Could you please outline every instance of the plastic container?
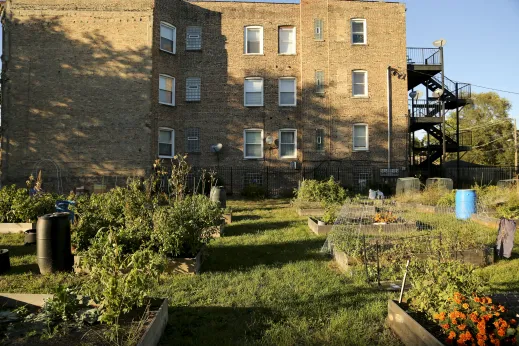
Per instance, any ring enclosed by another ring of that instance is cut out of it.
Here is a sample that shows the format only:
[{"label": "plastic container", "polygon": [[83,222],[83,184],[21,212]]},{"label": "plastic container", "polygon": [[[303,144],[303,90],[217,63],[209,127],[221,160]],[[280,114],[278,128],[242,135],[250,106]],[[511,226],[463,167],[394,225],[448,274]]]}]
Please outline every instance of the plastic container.
[{"label": "plastic container", "polygon": [[61,212],[65,212],[69,213],[69,219],[72,223],[74,220],[74,212],[68,209],[70,205],[75,205],[75,203],[74,201],[64,200],[58,200],[55,205],[56,211],[56,212],[60,213]]},{"label": "plastic container", "polygon": [[215,202],[219,202],[221,208],[226,208],[226,191],[224,186],[215,186],[211,188],[210,197],[211,201]]},{"label": "plastic container", "polygon": [[2,274],[10,270],[11,266],[10,265],[9,250],[7,249],[0,249],[0,274]]},{"label": "plastic container", "polygon": [[29,229],[24,232],[24,244],[27,245],[34,245],[37,243],[36,230],[37,229]]},{"label": "plastic container", "polygon": [[455,196],[455,214],[457,219],[464,220],[470,219],[470,218],[476,211],[476,194],[475,190],[465,189],[467,190],[457,190]]},{"label": "plastic container", "polygon": [[47,274],[59,271],[71,271],[73,266],[73,257],[71,253],[71,237],[70,230],[69,213],[56,213],[44,215],[38,218],[36,235],[37,239],[37,257],[38,265],[42,274]]},{"label": "plastic container", "polygon": [[417,178],[411,177],[407,177],[409,178],[398,178],[396,186],[396,195],[398,195],[408,193],[419,193],[420,189],[420,180]]}]

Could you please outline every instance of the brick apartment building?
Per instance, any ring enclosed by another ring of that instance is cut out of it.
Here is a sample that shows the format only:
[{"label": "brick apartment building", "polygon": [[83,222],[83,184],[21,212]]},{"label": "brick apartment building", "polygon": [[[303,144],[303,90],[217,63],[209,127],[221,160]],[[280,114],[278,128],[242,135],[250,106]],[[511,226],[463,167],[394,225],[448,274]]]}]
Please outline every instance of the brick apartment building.
[{"label": "brick apartment building", "polygon": [[[351,165],[370,162],[401,170],[406,170],[408,154],[406,142],[408,121],[406,66],[405,6],[399,3],[337,0],[302,0],[299,4],[166,0],[6,0],[3,15],[4,25],[2,91],[2,183],[23,182],[31,172],[43,167],[47,175],[59,175],[68,187],[102,181],[103,176],[134,176],[148,173],[156,157],[167,158],[186,152],[193,166],[262,167],[310,167],[327,162],[346,162]],[[212,152],[212,145],[223,144],[219,154]]]}]

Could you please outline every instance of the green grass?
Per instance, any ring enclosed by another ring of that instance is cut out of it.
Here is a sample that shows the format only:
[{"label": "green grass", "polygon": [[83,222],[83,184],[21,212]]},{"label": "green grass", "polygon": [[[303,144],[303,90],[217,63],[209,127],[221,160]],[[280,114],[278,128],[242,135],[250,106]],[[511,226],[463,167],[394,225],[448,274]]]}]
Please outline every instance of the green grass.
[{"label": "green grass", "polygon": [[[286,199],[261,201],[229,201],[233,211],[233,224],[227,226],[225,236],[211,242],[207,249],[201,275],[193,276],[173,275],[165,277],[155,295],[170,298],[169,321],[161,345],[400,345],[399,340],[383,325],[387,312],[387,299],[396,297],[394,293],[382,292],[340,272],[332,261],[320,251],[326,237],[315,235],[308,230],[305,218],[297,216]],[[0,248],[10,248],[12,271],[0,277],[0,292],[49,293],[60,284],[81,284],[81,277],[73,274],[39,275],[36,263],[35,248],[23,246],[23,235],[0,235]],[[516,274],[519,270],[519,254],[514,252],[514,259],[501,261],[479,271],[489,278],[489,285],[496,291],[510,291],[519,287],[519,281]]]}]

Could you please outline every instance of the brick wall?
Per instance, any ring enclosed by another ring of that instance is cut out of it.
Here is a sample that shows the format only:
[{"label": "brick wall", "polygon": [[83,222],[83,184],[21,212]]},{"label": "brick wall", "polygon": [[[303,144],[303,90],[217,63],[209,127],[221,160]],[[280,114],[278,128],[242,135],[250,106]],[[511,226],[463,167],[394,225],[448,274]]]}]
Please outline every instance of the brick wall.
[{"label": "brick wall", "polygon": [[2,182],[23,182],[31,172],[43,168],[45,178],[53,178],[57,175],[53,161],[57,164],[64,180],[75,180],[74,184],[82,183],[75,178],[82,177],[90,182],[102,179],[104,175],[119,175],[123,176],[142,175],[151,164],[152,158],[151,148],[152,138],[150,104],[152,59],[151,51],[153,12],[153,0],[126,1],[12,0],[7,3],[4,45],[2,171]]},{"label": "brick wall", "polygon": [[[278,147],[265,145],[264,159],[246,161],[243,157],[243,130],[249,128],[262,128],[265,135],[278,139],[280,128],[298,129],[298,161],[311,165],[323,160],[387,162],[388,132],[387,66],[406,74],[405,5],[394,3],[333,0],[302,0],[300,4],[287,4],[166,0],[109,1],[93,0],[11,0],[7,5],[4,81],[2,164],[3,182],[22,181],[36,168],[53,169],[51,162],[37,163],[42,159],[50,158],[58,164],[64,177],[95,181],[103,177],[143,175],[157,156],[158,128],[165,127],[175,129],[175,147],[177,154],[185,151],[185,128],[200,127],[200,153],[190,155],[189,159],[194,166],[212,166],[262,167],[267,163],[273,167],[287,168],[293,159],[279,159]],[[406,166],[407,85],[405,80],[391,77],[393,109],[393,168]],[[243,107],[244,77],[264,77],[264,107]],[[248,25],[262,26],[264,31],[264,55],[244,56],[244,28]],[[278,81],[279,77],[295,77],[297,81],[297,107],[278,106]],[[297,50],[295,55],[278,55],[278,28],[285,25],[296,26]],[[176,106],[158,104],[159,74],[174,76],[176,80]],[[174,55],[159,50],[161,20],[174,25],[177,32],[177,49]],[[360,121],[369,125],[369,152],[353,152],[352,126]],[[355,68],[368,71],[369,94],[367,98],[352,98],[352,73]],[[367,46],[351,45],[350,18],[364,18],[367,22]],[[186,27],[202,26],[202,51],[185,51]],[[187,77],[201,77],[201,102],[185,102]],[[315,95],[315,70],[324,70],[326,89],[324,95]],[[323,41],[314,41],[314,21],[317,17],[324,22]],[[318,152],[315,145],[316,128],[325,130],[325,150]],[[223,151],[217,157],[209,148],[216,143],[223,143]]]}]

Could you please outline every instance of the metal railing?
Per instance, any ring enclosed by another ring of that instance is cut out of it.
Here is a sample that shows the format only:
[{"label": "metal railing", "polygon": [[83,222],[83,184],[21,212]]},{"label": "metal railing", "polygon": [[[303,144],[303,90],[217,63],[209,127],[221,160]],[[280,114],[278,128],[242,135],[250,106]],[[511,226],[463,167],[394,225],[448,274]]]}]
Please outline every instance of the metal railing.
[{"label": "metal railing", "polygon": [[411,48],[407,48],[407,64],[428,65],[440,65],[442,64],[440,52],[439,48],[415,48],[409,47]]},{"label": "metal railing", "polygon": [[415,118],[430,117],[441,117],[441,105],[439,102],[432,100],[426,101],[428,100],[415,100],[413,105],[413,100],[408,100],[408,106],[411,111],[411,117]]},{"label": "metal railing", "polygon": [[[458,83],[458,98],[461,99],[467,99],[471,98],[471,85],[467,83],[457,82],[456,82],[452,80],[447,77],[445,77],[445,87],[446,91],[449,91],[454,96],[455,96],[456,90],[456,83]],[[432,79],[441,85],[442,81],[441,79],[441,75],[439,76],[433,76]]]},{"label": "metal railing", "polygon": [[459,142],[456,133],[454,132],[449,133],[448,136],[452,138],[455,142],[458,142],[460,146],[472,146],[472,131],[468,130],[463,130],[465,131],[460,131],[459,138]]}]

